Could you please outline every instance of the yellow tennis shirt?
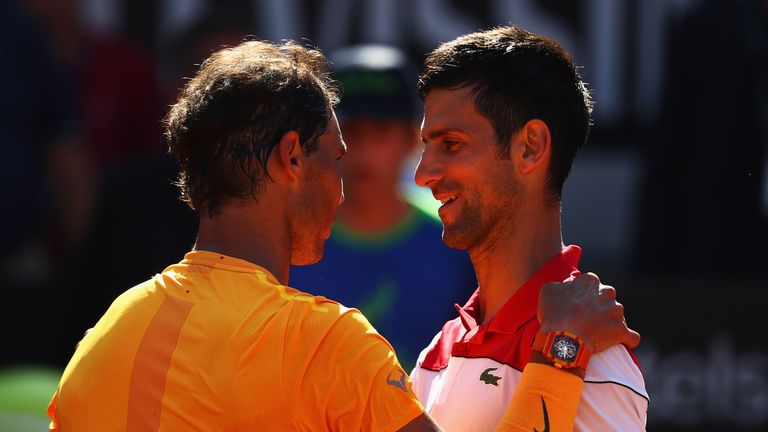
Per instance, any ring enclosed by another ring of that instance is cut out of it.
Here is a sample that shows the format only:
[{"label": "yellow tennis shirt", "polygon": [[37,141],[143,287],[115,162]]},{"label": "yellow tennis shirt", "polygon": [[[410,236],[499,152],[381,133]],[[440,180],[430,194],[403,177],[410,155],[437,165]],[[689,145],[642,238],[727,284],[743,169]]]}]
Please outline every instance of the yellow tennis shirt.
[{"label": "yellow tennis shirt", "polygon": [[322,297],[311,296],[280,284],[267,270],[249,262],[209,252],[195,251],[188,253],[183,261],[119,296],[89,334],[82,341],[68,365],[50,405],[51,430],[104,431],[164,431],[309,430],[398,430],[424,411],[411,388],[410,378],[402,369],[391,346],[359,312]]}]

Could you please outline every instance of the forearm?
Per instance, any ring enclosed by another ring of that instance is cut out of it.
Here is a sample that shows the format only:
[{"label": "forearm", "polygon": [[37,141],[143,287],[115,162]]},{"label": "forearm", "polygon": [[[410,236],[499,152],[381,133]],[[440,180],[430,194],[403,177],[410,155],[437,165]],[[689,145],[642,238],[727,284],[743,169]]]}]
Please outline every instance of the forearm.
[{"label": "forearm", "polygon": [[497,431],[549,431],[553,432],[564,431],[572,431],[584,383],[582,378],[577,374],[542,363],[530,362],[525,368],[521,380],[516,389],[511,402],[503,418],[497,427]]}]

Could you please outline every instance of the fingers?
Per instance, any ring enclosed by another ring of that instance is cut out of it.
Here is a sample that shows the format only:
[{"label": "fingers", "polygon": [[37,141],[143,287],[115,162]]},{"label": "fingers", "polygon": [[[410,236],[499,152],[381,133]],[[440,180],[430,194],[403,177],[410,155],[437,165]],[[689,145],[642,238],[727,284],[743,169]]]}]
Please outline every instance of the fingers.
[{"label": "fingers", "polygon": [[599,287],[599,295],[603,296],[609,300],[614,301],[616,300],[616,291],[614,287],[607,285],[602,285],[602,283]]},{"label": "fingers", "polygon": [[592,273],[585,273],[569,281],[561,283],[552,282],[543,285],[539,296],[538,315],[542,331],[567,330],[580,336],[593,353],[602,351],[617,344],[623,344],[631,348],[636,347],[640,342],[640,335],[635,331],[628,328],[624,314],[624,306],[617,301],[617,291],[613,286],[601,284],[598,276]]},{"label": "fingers", "polygon": [[[641,337],[639,333],[631,329],[627,325],[626,318],[624,314],[624,305],[614,300],[615,304],[614,307],[616,311],[616,316],[620,317],[624,333],[624,338],[621,343],[625,345],[631,349],[637,347],[641,341]],[[615,289],[613,295],[615,299]]]},{"label": "fingers", "polygon": [[595,292],[599,290],[600,284],[600,280],[598,276],[594,273],[588,272],[580,275],[573,280],[574,285],[578,287],[586,287],[590,289]]},{"label": "fingers", "polygon": [[640,344],[641,338],[640,334],[632,329],[626,328],[625,338],[622,343],[631,349],[636,347]]}]

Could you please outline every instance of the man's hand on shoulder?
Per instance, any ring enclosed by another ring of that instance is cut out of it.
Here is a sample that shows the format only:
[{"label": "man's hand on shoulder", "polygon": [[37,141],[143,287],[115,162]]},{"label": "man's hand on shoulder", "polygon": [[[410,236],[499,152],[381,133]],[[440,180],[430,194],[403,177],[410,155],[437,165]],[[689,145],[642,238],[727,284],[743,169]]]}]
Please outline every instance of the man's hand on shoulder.
[{"label": "man's hand on shoulder", "polygon": [[599,279],[594,273],[585,273],[570,281],[561,283],[551,282],[543,285],[540,294],[538,308],[538,318],[541,324],[540,331],[545,333],[558,330],[566,330],[579,336],[584,342],[585,347],[593,354],[620,343],[634,349],[640,342],[640,335],[627,327],[623,305],[616,301],[616,291],[613,287],[601,284]]}]

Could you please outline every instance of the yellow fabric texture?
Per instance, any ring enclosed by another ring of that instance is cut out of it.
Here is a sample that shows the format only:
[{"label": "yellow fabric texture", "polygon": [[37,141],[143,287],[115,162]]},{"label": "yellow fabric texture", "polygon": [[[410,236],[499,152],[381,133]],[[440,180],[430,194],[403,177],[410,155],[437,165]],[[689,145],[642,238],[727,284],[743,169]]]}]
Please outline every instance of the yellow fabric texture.
[{"label": "yellow fabric texture", "polygon": [[183,261],[121,295],[80,344],[65,371],[49,407],[52,431],[180,430],[223,431],[294,430],[397,430],[424,412],[389,343],[376,332],[361,313],[324,298],[312,296],[280,284],[267,270],[246,261],[208,252],[196,251],[188,253]]},{"label": "yellow fabric texture", "polygon": [[584,383],[582,379],[575,375],[548,365],[536,363],[528,363],[525,368],[506,413],[497,427],[497,431],[547,431],[556,432],[573,430],[575,418]]}]

